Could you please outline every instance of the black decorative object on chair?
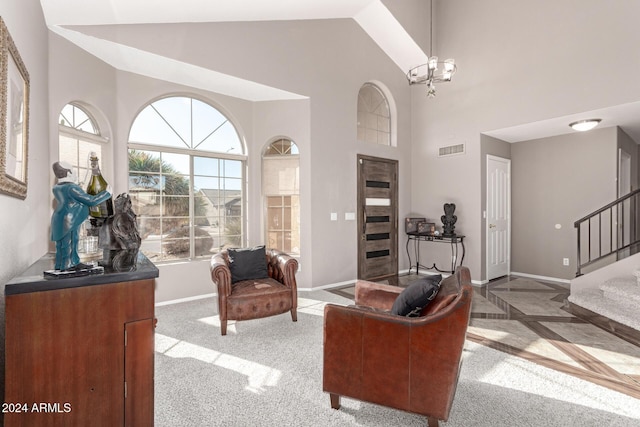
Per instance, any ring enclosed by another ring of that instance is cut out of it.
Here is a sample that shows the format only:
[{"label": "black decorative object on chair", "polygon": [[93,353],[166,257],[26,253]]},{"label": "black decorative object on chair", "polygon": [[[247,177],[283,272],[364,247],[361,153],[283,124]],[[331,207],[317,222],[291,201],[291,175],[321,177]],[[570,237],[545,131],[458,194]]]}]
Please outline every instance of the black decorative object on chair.
[{"label": "black decorative object on chair", "polygon": [[445,214],[441,216],[441,220],[443,224],[443,236],[447,237],[456,236],[454,231],[455,227],[456,220],[457,222],[457,217],[454,213],[456,205],[452,203],[444,203],[444,212]]}]

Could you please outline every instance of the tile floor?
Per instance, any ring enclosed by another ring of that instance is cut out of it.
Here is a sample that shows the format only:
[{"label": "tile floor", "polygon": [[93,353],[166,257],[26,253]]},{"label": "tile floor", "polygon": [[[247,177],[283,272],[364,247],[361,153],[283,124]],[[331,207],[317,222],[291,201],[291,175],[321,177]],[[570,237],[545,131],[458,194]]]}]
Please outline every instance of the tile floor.
[{"label": "tile floor", "polygon": [[[524,358],[533,362],[580,378],[640,399],[640,332],[623,326],[569,304],[565,301],[569,294],[569,285],[513,276],[494,280],[483,287],[474,287],[474,296],[470,323],[467,338],[471,341]],[[353,300],[353,285],[331,291]],[[397,284],[404,286],[417,278],[416,274],[398,277]]]}]

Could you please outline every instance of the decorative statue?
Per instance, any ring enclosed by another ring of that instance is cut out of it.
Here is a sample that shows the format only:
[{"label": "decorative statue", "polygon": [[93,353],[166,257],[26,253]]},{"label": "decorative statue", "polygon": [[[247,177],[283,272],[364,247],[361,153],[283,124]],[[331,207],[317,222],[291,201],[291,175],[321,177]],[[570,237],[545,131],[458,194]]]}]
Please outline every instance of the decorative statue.
[{"label": "decorative statue", "polygon": [[114,207],[114,214],[107,219],[103,224],[100,230],[100,247],[111,250],[119,250],[126,249],[126,250],[139,249],[141,242],[141,238],[137,229],[136,216],[132,209],[132,204],[128,194],[122,193],[115,198]]},{"label": "decorative statue", "polygon": [[52,191],[57,202],[51,220],[51,239],[56,245],[55,269],[61,271],[90,269],[92,266],[81,263],[77,252],[80,225],[89,217],[89,208],[103,202],[111,197],[110,191],[103,191],[95,196],[87,194],[76,182],[77,178],[73,171],[72,166],[65,162],[55,162],[52,167],[58,182],[53,186]]},{"label": "decorative statue", "polygon": [[456,206],[452,203],[444,203],[444,213],[446,214],[441,216],[441,220],[443,224],[443,236],[447,237],[456,236],[454,231],[455,227],[456,220],[457,222],[457,217],[454,213]]},{"label": "decorative statue", "polygon": [[106,219],[102,224],[99,235],[99,243],[103,251],[102,265],[108,267],[113,271],[135,271],[138,252],[141,244],[141,238],[137,228],[136,215],[132,209],[132,204],[129,196],[126,192],[118,195],[114,202],[114,214]]}]

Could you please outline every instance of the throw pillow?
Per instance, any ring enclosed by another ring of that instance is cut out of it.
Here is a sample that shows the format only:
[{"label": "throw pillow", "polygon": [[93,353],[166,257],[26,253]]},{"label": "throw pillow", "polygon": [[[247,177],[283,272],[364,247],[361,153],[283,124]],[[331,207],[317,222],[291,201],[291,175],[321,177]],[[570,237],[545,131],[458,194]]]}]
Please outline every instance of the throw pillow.
[{"label": "throw pillow", "polygon": [[269,277],[268,272],[264,245],[251,248],[235,249],[234,248],[228,249],[229,265],[233,283],[245,280],[261,279]]},{"label": "throw pillow", "polygon": [[442,275],[431,275],[412,282],[397,296],[390,313],[403,316],[418,316],[422,309],[428,305],[436,296],[442,280]]}]

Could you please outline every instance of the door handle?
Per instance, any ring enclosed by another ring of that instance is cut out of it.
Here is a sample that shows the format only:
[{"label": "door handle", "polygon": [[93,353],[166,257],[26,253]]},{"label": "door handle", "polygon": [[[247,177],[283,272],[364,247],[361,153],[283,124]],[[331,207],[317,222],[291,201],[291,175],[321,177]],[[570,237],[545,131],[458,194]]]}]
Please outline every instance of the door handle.
[{"label": "door handle", "polygon": [[366,218],[367,220],[366,208],[364,205],[362,209],[363,214],[362,231],[363,239],[364,241],[364,237],[366,234]]},{"label": "door handle", "polygon": [[489,228],[496,228],[496,225],[494,224],[489,224]]}]

